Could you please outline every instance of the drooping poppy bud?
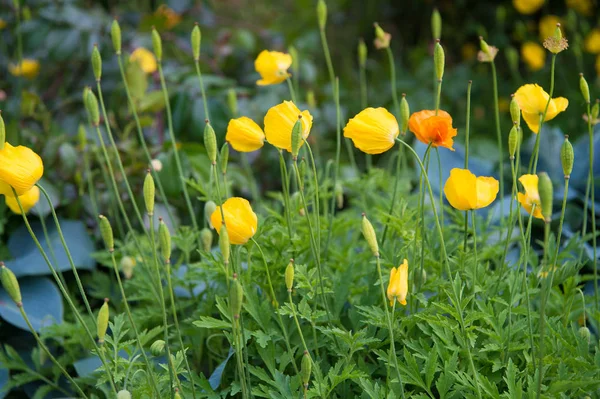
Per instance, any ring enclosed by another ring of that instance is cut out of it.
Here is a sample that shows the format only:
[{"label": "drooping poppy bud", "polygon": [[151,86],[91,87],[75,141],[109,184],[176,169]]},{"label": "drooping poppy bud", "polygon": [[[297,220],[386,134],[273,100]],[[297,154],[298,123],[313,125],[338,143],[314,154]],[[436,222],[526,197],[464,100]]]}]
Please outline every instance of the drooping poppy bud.
[{"label": "drooping poppy bud", "polygon": [[376,234],[374,229],[371,223],[367,218],[365,212],[362,215],[362,225],[361,229],[362,233],[370,248],[372,252],[375,257],[379,257],[379,251]]}]

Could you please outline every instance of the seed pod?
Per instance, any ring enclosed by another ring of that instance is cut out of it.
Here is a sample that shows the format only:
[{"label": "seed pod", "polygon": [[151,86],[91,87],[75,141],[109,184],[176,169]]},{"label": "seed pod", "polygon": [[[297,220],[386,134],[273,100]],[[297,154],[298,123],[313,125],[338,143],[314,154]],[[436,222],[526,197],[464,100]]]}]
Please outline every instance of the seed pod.
[{"label": "seed pod", "polygon": [[386,40],[386,33],[380,26],[376,21],[374,24],[375,31],[375,35],[377,39],[384,41]]},{"label": "seed pod", "polygon": [[375,231],[371,223],[363,212],[362,225],[361,231],[363,235],[367,242],[372,252],[375,257],[379,257],[379,252],[377,240]]},{"label": "seed pod", "polygon": [[292,292],[294,280],[294,271],[295,273],[294,266],[294,261],[295,260],[291,259],[286,268],[285,273],[285,281],[288,292]]},{"label": "seed pod", "polygon": [[443,48],[438,40],[436,40],[436,44],[434,48],[434,63],[436,74],[438,80],[442,80],[444,72],[445,62],[445,54]]},{"label": "seed pod", "polygon": [[124,275],[126,279],[130,279],[133,275],[133,271],[137,263],[135,259],[133,257],[129,256],[125,256],[121,259],[120,264],[120,268]]},{"label": "seed pod", "polygon": [[154,356],[159,356],[163,354],[165,349],[165,341],[160,339],[155,341],[151,344],[150,350],[151,352]]},{"label": "seed pod", "polygon": [[508,138],[508,147],[509,151],[510,159],[514,159],[516,151],[518,146],[519,138],[519,128],[515,125],[514,124],[510,131]]},{"label": "seed pod", "polygon": [[482,52],[489,56],[490,56],[490,48],[487,42],[481,36],[479,37],[480,41],[480,48]]},{"label": "seed pod", "polygon": [[338,181],[335,186],[334,191],[336,199],[336,202],[338,209],[342,209],[344,205],[344,201],[343,188],[342,186]]},{"label": "seed pod", "polygon": [[513,94],[511,99],[510,106],[510,112],[512,121],[517,127],[521,127],[520,126],[521,111],[518,103],[514,95]]},{"label": "seed pod", "polygon": [[441,38],[442,30],[442,21],[441,16],[438,9],[436,8],[435,8],[432,13],[431,18],[431,26],[433,39],[439,39]]},{"label": "seed pod", "polygon": [[203,247],[203,251],[208,252],[210,251],[212,247],[213,235],[210,229],[206,228],[203,228],[200,232],[200,239],[202,243]]},{"label": "seed pod", "polygon": [[297,158],[303,139],[302,134],[302,130],[301,115],[299,115],[298,119],[294,125],[292,129],[291,136],[291,143],[292,155],[294,159],[298,159]]},{"label": "seed pod", "polygon": [[153,27],[152,30],[152,42],[155,55],[158,62],[160,63],[162,59],[162,41],[160,35],[157,30]]},{"label": "seed pod", "polygon": [[94,75],[97,81],[101,81],[102,67],[102,59],[97,45],[95,44],[92,52],[91,59],[92,67]]},{"label": "seed pod", "polygon": [[556,26],[553,37],[554,37],[555,40],[559,41],[563,39],[562,31],[560,27],[561,26],[560,23],[557,23]]},{"label": "seed pod", "polygon": [[131,393],[128,391],[126,390],[122,390],[117,393],[117,399],[131,399],[132,397]]},{"label": "seed pod", "polygon": [[4,120],[3,121],[1,110],[0,113],[0,150],[4,148],[4,146],[6,139],[6,132]]},{"label": "seed pod", "polygon": [[191,36],[191,45],[193,53],[193,56],[195,61],[199,61],[200,56],[201,40],[201,32],[199,27],[197,23],[196,23],[192,31]]},{"label": "seed pod", "polygon": [[579,330],[578,332],[581,338],[587,341],[588,345],[589,345],[591,338],[591,333],[588,327],[582,326]]},{"label": "seed pod", "polygon": [[14,273],[4,265],[4,263],[0,262],[0,277],[2,285],[4,289],[8,294],[13,301],[18,305],[22,303],[22,298],[19,284],[17,279]]},{"label": "seed pod", "polygon": [[111,36],[113,44],[113,48],[114,48],[116,54],[119,55],[121,54],[121,31],[120,26],[117,20],[115,19],[114,19],[111,26]]},{"label": "seed pod", "polygon": [[309,382],[310,380],[312,369],[312,364],[311,359],[307,351],[305,351],[302,359],[301,366],[301,376],[303,384],[305,388],[308,387]]},{"label": "seed pod", "polygon": [[228,91],[227,96],[227,100],[229,109],[234,118],[238,113],[237,94],[234,88],[230,88]]},{"label": "seed pod", "polygon": [[97,320],[97,330],[98,342],[103,345],[104,339],[108,328],[109,320],[109,315],[108,298],[104,298],[104,303],[100,309],[98,313]]},{"label": "seed pod", "polygon": [[318,0],[317,9],[317,13],[319,28],[321,29],[325,29],[326,24],[327,20],[327,6],[324,0]]},{"label": "seed pod", "polygon": [[107,250],[110,252],[114,252],[114,242],[113,231],[109,220],[103,215],[99,215],[99,224],[101,235]]},{"label": "seed pod", "polygon": [[[85,150],[87,146],[87,136],[85,128],[81,123],[78,127],[78,136],[79,146],[81,151],[85,151]],[[1,137],[1,131],[0,133],[0,139]],[[0,146],[2,145],[1,143]]]},{"label": "seed pod", "polygon": [[86,92],[88,94],[84,94],[85,105],[89,114],[91,123],[95,126],[99,126],[100,118],[98,102],[97,98],[92,90],[88,88]]},{"label": "seed pod", "polygon": [[227,230],[225,224],[222,224],[222,225],[219,232],[219,246],[224,260],[224,264],[227,265],[229,264],[230,254],[230,242]]},{"label": "seed pod", "polygon": [[407,100],[406,99],[406,94],[404,93],[403,92],[402,97],[400,104],[400,108],[401,132],[403,135],[407,132],[408,128],[408,124],[410,115],[410,108]]},{"label": "seed pod", "polygon": [[204,131],[204,143],[209,159],[213,165],[216,165],[217,153],[217,146],[216,135],[214,130],[209,122],[207,121]]},{"label": "seed pod", "polygon": [[552,182],[550,178],[546,172],[542,172],[538,174],[538,189],[540,197],[541,209],[542,214],[547,224],[551,221],[553,200],[553,187]]},{"label": "seed pod", "polygon": [[220,152],[220,156],[221,170],[223,174],[226,174],[229,156],[229,146],[227,142],[225,142],[222,147]]},{"label": "seed pod", "polygon": [[362,37],[359,41],[358,48],[358,57],[359,65],[363,68],[365,67],[367,58],[367,51],[368,53],[367,47]]},{"label": "seed pod", "polygon": [[237,274],[233,274],[233,282],[230,287],[229,297],[232,314],[235,319],[239,318],[240,313],[242,308],[243,300],[243,289],[237,277]]},{"label": "seed pod", "polygon": [[210,200],[205,203],[204,208],[204,215],[207,222],[210,228],[212,229],[214,228],[211,222],[211,216],[217,208],[217,206],[215,202],[211,200]]},{"label": "seed pod", "polygon": [[154,214],[155,196],[155,185],[153,177],[148,169],[144,182],[143,187],[143,195],[146,208],[147,214],[151,216]]},{"label": "seed pod", "polygon": [[573,169],[574,159],[574,151],[572,146],[567,136],[565,136],[565,140],[562,144],[560,154],[561,162],[565,179],[569,179]]},{"label": "seed pod", "polygon": [[578,74],[580,77],[579,82],[580,90],[585,101],[588,105],[590,102],[590,95],[589,86],[585,78],[584,77],[583,73]]},{"label": "seed pod", "polygon": [[159,243],[162,257],[167,263],[170,261],[172,248],[171,241],[171,235],[169,230],[167,226],[162,219],[160,219],[158,232],[159,238]]}]

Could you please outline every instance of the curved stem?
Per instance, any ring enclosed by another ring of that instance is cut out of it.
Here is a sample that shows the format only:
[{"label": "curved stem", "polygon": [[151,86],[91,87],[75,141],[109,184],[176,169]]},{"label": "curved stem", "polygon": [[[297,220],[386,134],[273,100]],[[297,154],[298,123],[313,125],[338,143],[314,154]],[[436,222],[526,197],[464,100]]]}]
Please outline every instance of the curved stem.
[{"label": "curved stem", "polygon": [[[546,299],[546,291],[552,288],[547,285],[547,276],[541,275],[540,306],[540,316],[539,327],[540,333],[538,355],[538,368],[537,391],[536,397],[539,399],[541,394],[541,387],[544,373],[545,333],[545,327],[546,321],[545,317]],[[547,264],[548,252],[548,245],[550,229],[550,222],[546,220],[544,227],[544,248],[542,266],[541,270],[542,272],[544,267],[552,269],[555,266]],[[550,270],[548,273],[552,273]]]},{"label": "curved stem", "polygon": [[[499,192],[502,197],[504,193],[504,180],[503,143],[500,122],[498,99],[498,86],[497,75],[496,70],[495,63],[492,59],[491,65],[493,84],[494,106],[495,124],[499,154],[498,161],[499,159]],[[504,211],[503,207],[500,207],[501,215],[501,220],[504,220]]]},{"label": "curved stem", "polygon": [[[535,161],[533,167],[533,174],[536,174],[538,158],[539,142],[539,138],[542,131],[542,127],[546,116],[549,105],[552,100],[553,92],[554,94],[555,76],[555,68],[556,54],[553,54],[551,64],[551,79],[549,96],[543,113],[540,116],[540,121],[538,131],[538,135],[536,139]],[[531,163],[530,165],[530,171],[531,169]]]},{"label": "curved stem", "polygon": [[314,189],[315,193],[315,208],[316,224],[317,236],[316,240],[317,242],[317,247],[320,254],[321,242],[321,231],[320,208],[320,201],[319,184],[317,170],[315,161],[311,147],[309,143],[305,140],[305,144],[308,151],[312,169]]},{"label": "curved stem", "polygon": [[399,146],[399,148],[396,165],[396,178],[394,181],[393,192],[389,210],[387,214],[389,218],[388,219],[385,224],[382,236],[381,245],[384,246],[389,225],[389,222],[392,217],[396,205],[396,201],[398,188],[399,182],[398,184],[400,173],[400,168],[402,156],[402,151],[400,150],[404,147]]},{"label": "curved stem", "polygon": [[396,113],[396,117],[400,118],[400,105],[397,94],[396,81],[396,72],[394,59],[392,51],[390,47],[386,47],[386,52],[388,57],[388,61],[390,69],[390,76],[392,96],[394,106]]},{"label": "curved stem", "polygon": [[293,102],[296,104],[297,104],[297,100],[294,88],[291,80],[289,76],[289,74],[286,78],[286,80],[290,94],[292,102]]},{"label": "curved stem", "polygon": [[[284,156],[282,150],[279,150],[280,169],[282,180],[282,186],[284,205],[284,213],[286,218],[287,224],[287,228],[289,237],[290,245],[293,254],[295,254],[295,248],[293,243],[292,234],[292,228],[291,208],[289,186],[289,178]],[[305,209],[305,213],[309,210]]]}]

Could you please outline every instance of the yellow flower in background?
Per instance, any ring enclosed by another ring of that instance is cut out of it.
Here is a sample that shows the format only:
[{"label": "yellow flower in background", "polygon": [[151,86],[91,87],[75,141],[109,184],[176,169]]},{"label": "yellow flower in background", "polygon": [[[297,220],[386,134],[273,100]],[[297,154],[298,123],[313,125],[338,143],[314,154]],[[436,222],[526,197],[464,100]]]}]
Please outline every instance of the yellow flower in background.
[{"label": "yellow flower in background", "polygon": [[473,59],[477,56],[478,50],[476,46],[472,43],[465,43],[461,48],[461,55],[464,61],[469,61]]},{"label": "yellow flower in background", "polygon": [[148,74],[154,73],[157,69],[157,62],[154,54],[150,51],[143,47],[139,47],[133,51],[129,59],[130,62],[137,62],[143,71]]},{"label": "yellow flower in background", "polygon": [[518,193],[518,200],[521,205],[527,212],[531,214],[532,209],[535,204],[535,209],[533,215],[536,218],[544,220],[544,218],[542,214],[540,198],[538,188],[538,175],[527,174],[520,176],[519,181],[524,186],[525,193]]},{"label": "yellow flower in background", "polygon": [[513,0],[513,5],[519,13],[527,15],[532,14],[539,10],[542,6],[544,4],[544,0]]},{"label": "yellow flower in background", "polygon": [[304,140],[309,136],[312,125],[312,116],[307,109],[301,112],[293,102],[289,101],[284,102],[270,108],[264,119],[264,131],[267,141],[272,145],[280,149],[291,152],[291,137],[293,127],[298,119],[301,114],[302,132],[303,141],[300,146],[304,145]]},{"label": "yellow flower in background", "polygon": [[524,61],[531,71],[537,71],[543,68],[545,64],[546,52],[542,46],[535,42],[524,42],[521,48],[521,56]]},{"label": "yellow flower in background", "polygon": [[[540,40],[543,41],[547,38],[553,36],[556,30],[557,24],[562,23],[560,17],[553,15],[545,15],[540,19],[539,26],[539,30]],[[562,32],[562,26],[561,29]]]},{"label": "yellow flower in background", "polygon": [[31,79],[35,78],[39,73],[40,68],[40,64],[37,60],[31,59],[23,59],[21,65],[16,65],[11,63],[8,67],[10,73],[14,76],[22,76],[26,78]]},{"label": "yellow flower in background", "polygon": [[388,286],[387,291],[387,297],[390,302],[390,305],[394,305],[393,304],[396,299],[400,304],[405,306],[407,303],[406,298],[408,294],[408,263],[407,259],[404,259],[403,264],[396,268],[392,268],[390,272],[390,277]]},{"label": "yellow flower in background", "polygon": [[395,117],[384,108],[366,108],[349,121],[344,130],[344,137],[350,138],[353,142],[355,147],[368,154],[380,154],[388,150],[394,146],[395,140],[399,133],[399,126]]},{"label": "yellow flower in background", "polygon": [[0,19],[0,30],[3,30],[7,25],[6,21],[1,18]]},{"label": "yellow flower in background", "polygon": [[[231,244],[240,245],[247,243],[249,239],[253,237],[257,230],[257,216],[253,211],[250,204],[246,199],[239,197],[233,197],[226,200],[223,205],[223,210],[226,228]],[[219,234],[222,224],[221,206],[217,206],[210,218],[212,225]]]},{"label": "yellow flower in background", "polygon": [[463,211],[485,208],[495,200],[499,190],[499,183],[494,177],[477,177],[467,169],[453,168],[444,186],[444,193],[450,204],[456,209]]},{"label": "yellow flower in background", "polygon": [[264,144],[265,138],[265,134],[258,124],[257,124],[251,119],[247,117],[241,117],[239,118],[230,120],[227,128],[226,139],[236,151],[243,152],[251,152],[260,149]]},{"label": "yellow flower in background", "polygon": [[[540,116],[543,114],[549,99],[549,95],[538,84],[527,84],[520,87],[515,94],[515,98],[522,112],[523,118],[533,133],[538,133],[539,129]],[[568,106],[568,100],[563,97],[558,97],[550,100],[544,121],[549,121],[556,117],[559,113],[564,111]]]},{"label": "yellow flower in background", "polygon": [[585,16],[588,16],[592,14],[593,8],[593,4],[592,0],[566,0],[566,3],[567,7],[574,9],[576,11],[581,14]]},{"label": "yellow flower in background", "polygon": [[176,12],[170,8],[165,4],[161,4],[158,8],[155,13],[156,16],[163,18],[165,22],[164,25],[166,29],[170,29],[179,24],[181,20],[181,16]]},{"label": "yellow flower in background", "polygon": [[[36,205],[39,200],[40,196],[40,191],[37,186],[33,186],[29,191],[18,197],[18,198],[25,213],[27,213]],[[5,196],[5,201],[7,206],[15,213],[21,215],[21,210],[17,201],[17,198],[13,196]]]},{"label": "yellow flower in background", "polygon": [[584,47],[587,52],[595,54],[600,54],[600,28],[593,28],[586,36],[584,42]]},{"label": "yellow flower in background", "polygon": [[23,146],[19,146],[15,147],[8,143],[4,143],[4,148],[0,150],[0,193],[10,197],[15,196],[11,188],[12,186],[19,196],[23,195],[32,188],[43,175],[43,163],[41,159],[35,152],[28,148]]},{"label": "yellow flower in background", "polygon": [[258,56],[255,61],[255,70],[261,75],[261,79],[257,81],[257,85],[261,86],[278,84],[286,80],[286,78],[291,75],[287,71],[292,64],[292,55],[280,52],[263,50]]}]

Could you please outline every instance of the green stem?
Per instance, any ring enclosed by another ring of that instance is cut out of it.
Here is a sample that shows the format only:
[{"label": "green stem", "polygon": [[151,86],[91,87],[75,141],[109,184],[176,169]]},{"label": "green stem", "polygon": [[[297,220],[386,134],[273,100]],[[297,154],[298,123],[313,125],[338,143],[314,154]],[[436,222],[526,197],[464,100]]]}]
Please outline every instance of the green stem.
[{"label": "green stem", "polygon": [[[464,169],[469,169],[469,155],[470,133],[470,120],[471,100],[472,80],[469,80],[467,88],[467,95],[466,116],[465,139],[465,154]],[[464,238],[463,249],[466,253],[467,244],[468,228],[468,211],[465,211],[464,230]]]},{"label": "green stem", "polygon": [[396,75],[395,64],[393,55],[392,51],[390,47],[386,47],[386,52],[388,57],[388,61],[390,69],[390,76],[392,95],[396,116],[396,117],[400,117],[400,105],[397,94],[396,81]]},{"label": "green stem", "polygon": [[[491,64],[493,84],[494,105],[495,123],[499,155],[499,191],[502,197],[504,191],[504,178],[503,145],[500,121],[498,99],[498,85],[496,69],[494,61],[492,60]],[[503,207],[500,207],[501,219],[504,220],[504,211]]]},{"label": "green stem", "polygon": [[400,173],[400,168],[402,156],[402,148],[404,147],[399,146],[398,154],[396,164],[396,179],[394,179],[394,184],[393,188],[392,197],[389,210],[387,214],[388,218],[385,224],[383,232],[382,237],[381,245],[384,246],[389,225],[389,221],[390,222],[394,213],[396,202],[398,188],[399,182],[398,184]]},{"label": "green stem", "polygon": [[250,164],[246,153],[242,152],[240,155],[241,162],[244,169],[249,180],[250,191],[253,199],[257,202],[260,202],[260,196],[256,181]]},{"label": "green stem", "polygon": [[199,63],[199,59],[195,59],[195,67],[196,73],[198,77],[199,85],[201,90],[201,94],[203,102],[203,106],[205,118],[206,119],[210,120],[207,98],[204,85],[201,71]]},{"label": "green stem", "polygon": [[243,362],[242,357],[242,339],[240,331],[239,323],[239,319],[233,317],[232,324],[232,329],[234,337],[236,349],[236,361],[238,370],[238,374],[240,379],[240,387],[242,392],[242,396],[244,399],[248,398],[248,389],[246,385],[246,376],[244,370]]},{"label": "green stem", "polygon": [[[556,54],[553,54],[551,64],[551,79],[549,96],[543,113],[540,117],[540,121],[538,131],[538,135],[536,139],[535,161],[533,167],[533,174],[536,174],[539,151],[539,138],[542,131],[543,122],[544,122],[550,102],[552,101],[552,97],[554,92],[555,78],[555,68]],[[530,168],[531,171],[531,165]]]},{"label": "green stem", "polygon": [[438,167],[438,171],[439,197],[440,215],[442,231],[443,231],[444,225],[444,212],[443,191],[443,187],[442,164],[441,159],[439,153],[439,147],[435,147],[437,161]]},{"label": "green stem", "polygon": [[308,151],[312,169],[314,189],[315,193],[315,223],[317,234],[317,247],[320,254],[321,244],[321,231],[320,208],[320,201],[319,184],[317,170],[315,161],[311,147],[309,143],[305,140],[305,144]]},{"label": "green stem", "polygon": [[[545,327],[546,321],[545,317],[546,299],[545,301],[546,292],[549,288],[546,279],[542,273],[541,277],[540,304],[540,316],[539,327],[540,333],[538,355],[538,368],[537,391],[536,397],[539,399],[541,395],[541,389],[544,371],[544,363],[545,341],[544,343],[545,335]],[[545,267],[553,268],[553,266],[547,264],[548,252],[548,246],[550,227],[550,221],[546,221],[544,227],[544,248],[542,266],[541,271]]]},{"label": "green stem", "polygon": [[441,97],[442,79],[438,79],[437,82],[437,88],[435,100],[435,115],[438,115],[439,109],[440,107]]},{"label": "green stem", "polygon": [[[473,233],[473,243],[474,261],[475,261],[473,269],[473,275],[474,279],[473,284],[473,293],[475,297],[476,291],[476,286],[478,279],[478,266],[479,268],[478,262],[477,241],[476,218],[475,211],[471,211],[471,218]],[[471,302],[472,307],[474,306],[475,298]]]},{"label": "green stem", "polygon": [[[48,246],[51,258],[53,263],[58,265],[58,261],[56,257],[51,238],[49,235],[45,221],[45,217],[40,213],[38,213],[38,217],[43,231],[44,238]],[[68,289],[67,283],[61,270],[56,270],[64,286]]]},{"label": "green stem", "polygon": [[291,98],[293,103],[297,104],[297,100],[292,82],[289,76],[289,74],[286,78],[286,80],[290,94]]},{"label": "green stem", "polygon": [[[286,218],[287,224],[288,236],[289,234],[290,248],[292,249],[292,253],[295,254],[295,248],[293,243],[291,209],[290,197],[289,186],[289,178],[284,156],[282,150],[279,150],[280,170],[282,178],[282,187],[284,203],[284,213]],[[305,213],[307,210],[305,208]]]},{"label": "green stem", "polygon": [[594,283],[594,299],[595,297],[594,305],[596,314],[598,313],[599,301],[598,279],[597,268],[597,249],[596,226],[595,201],[595,187],[594,164],[594,137],[592,125],[592,116],[589,102],[587,105],[588,125],[589,147],[589,157],[588,161],[589,165],[588,177],[590,184],[591,221],[592,229],[592,234],[593,256],[592,263]]},{"label": "green stem", "polygon": [[[17,59],[20,71],[23,72],[23,47],[22,43],[21,20],[21,13],[20,0],[13,1],[15,6],[16,24],[17,50]],[[19,101],[21,104],[23,99],[22,92],[23,76],[17,76],[17,90]],[[17,109],[17,120],[20,124],[21,116],[21,109],[20,105]],[[17,129],[19,140],[21,135],[21,129]]]},{"label": "green stem", "polygon": [[[368,91],[367,84],[366,69],[363,63],[359,62],[359,77],[360,93],[360,97],[361,109],[366,109],[368,102]],[[373,166],[372,155],[366,153],[366,162],[367,170],[370,171]]]},{"label": "green stem", "polygon": [[[421,233],[421,244],[420,267],[420,276],[424,275],[423,274],[425,258],[425,243],[426,239],[425,220],[424,212],[425,204],[425,198],[424,185],[423,183],[426,176],[428,180],[429,155],[431,148],[431,144],[429,144],[424,154],[423,159],[426,165],[423,173],[422,169],[420,178],[419,199],[419,209]],[[422,277],[419,280],[419,284],[421,284]]]},{"label": "green stem", "polygon": [[88,196],[89,194],[92,210],[95,215],[99,214],[98,206],[97,203],[95,190],[90,165],[89,155],[88,151],[84,148],[82,156],[83,156],[84,172],[86,179],[88,191]]}]

